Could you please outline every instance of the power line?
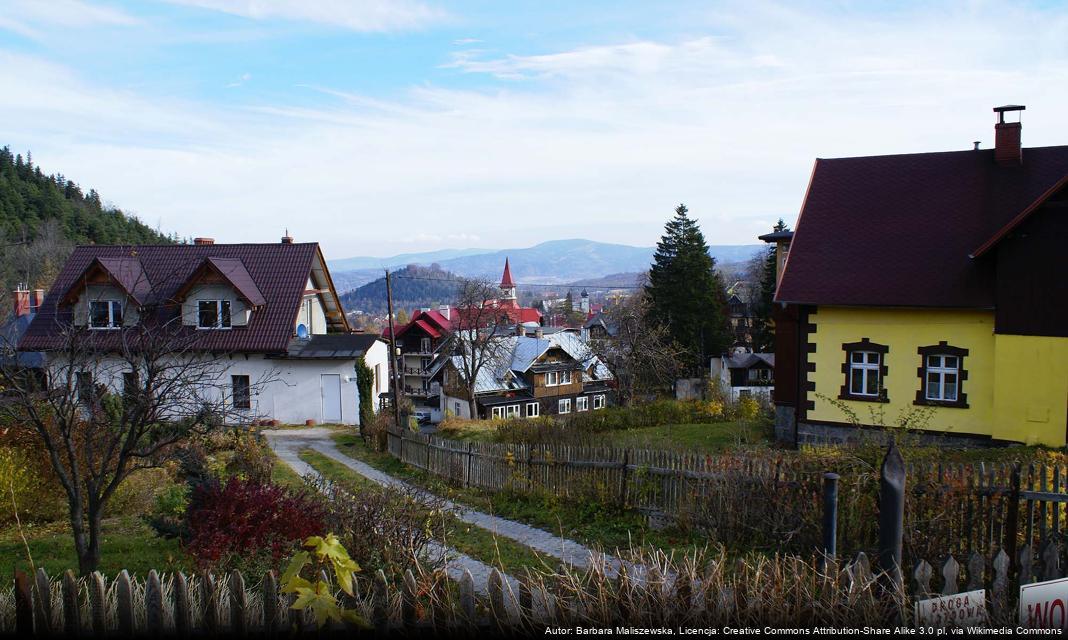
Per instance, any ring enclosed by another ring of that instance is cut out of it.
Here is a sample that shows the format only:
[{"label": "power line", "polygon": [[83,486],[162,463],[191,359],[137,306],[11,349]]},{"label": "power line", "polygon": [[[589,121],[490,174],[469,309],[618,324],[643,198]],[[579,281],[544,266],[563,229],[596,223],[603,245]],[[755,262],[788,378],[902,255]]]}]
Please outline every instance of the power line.
[{"label": "power line", "polygon": [[[636,290],[645,288],[641,285],[626,285],[622,284],[602,285],[582,285],[563,283],[515,283],[515,287],[534,287],[573,288],[582,287],[588,289],[632,289]],[[415,280],[456,283],[456,285],[465,281],[460,278],[436,278],[420,276],[403,275],[395,273],[391,274],[392,278]]]}]

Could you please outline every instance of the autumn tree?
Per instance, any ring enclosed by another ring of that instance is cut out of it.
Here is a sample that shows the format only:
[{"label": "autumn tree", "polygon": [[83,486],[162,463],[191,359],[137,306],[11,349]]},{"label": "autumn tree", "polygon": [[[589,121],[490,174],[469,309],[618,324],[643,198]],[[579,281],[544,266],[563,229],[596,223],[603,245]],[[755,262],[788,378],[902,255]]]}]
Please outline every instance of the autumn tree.
[{"label": "autumn tree", "polygon": [[472,417],[476,419],[478,415],[476,395],[477,379],[483,369],[494,365],[507,351],[508,345],[505,339],[512,334],[516,319],[496,303],[501,290],[497,285],[485,280],[473,279],[460,279],[457,288],[456,316],[451,320],[451,346],[449,351],[454,357],[455,368],[461,379]]}]

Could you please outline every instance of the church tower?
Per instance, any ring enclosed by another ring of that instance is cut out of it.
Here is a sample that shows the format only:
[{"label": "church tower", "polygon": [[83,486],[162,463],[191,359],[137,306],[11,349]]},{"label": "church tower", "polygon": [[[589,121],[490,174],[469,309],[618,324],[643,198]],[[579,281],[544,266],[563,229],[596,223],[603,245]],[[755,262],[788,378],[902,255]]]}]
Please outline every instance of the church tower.
[{"label": "church tower", "polygon": [[517,306],[516,288],[511,275],[509,262],[507,257],[500,287],[502,292],[500,299],[501,306],[510,307]]}]

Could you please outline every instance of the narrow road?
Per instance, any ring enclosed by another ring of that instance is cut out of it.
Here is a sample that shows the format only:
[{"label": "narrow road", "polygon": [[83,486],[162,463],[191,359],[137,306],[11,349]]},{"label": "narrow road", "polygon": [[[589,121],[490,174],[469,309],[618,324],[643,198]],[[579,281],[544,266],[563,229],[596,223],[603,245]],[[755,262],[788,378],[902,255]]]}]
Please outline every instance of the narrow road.
[{"label": "narrow road", "polygon": [[[274,431],[264,431],[268,443],[279,459],[289,466],[302,477],[309,475],[316,477],[321,475],[311,466],[299,458],[299,451],[306,449],[321,451],[320,447],[324,441],[330,444],[336,455],[347,459],[336,450],[330,437],[330,430],[317,428],[313,429]],[[432,560],[445,559],[446,571],[451,578],[458,581],[462,578],[465,570],[471,573],[476,590],[484,596],[487,592],[487,585],[493,567],[456,550],[436,542],[430,542],[428,546],[428,552]],[[518,594],[518,582],[511,576],[503,574],[514,594]]]},{"label": "narrow road", "polygon": [[[624,563],[611,555],[599,553],[579,543],[528,525],[481,512],[445,499],[445,507],[454,511],[460,520],[522,544],[542,554],[554,557],[566,564],[579,568],[585,568],[595,562],[602,565],[606,574],[614,577]],[[311,469],[307,464],[300,460],[296,453],[303,449],[311,449],[329,457],[368,479],[381,485],[407,489],[429,497],[438,498],[424,490],[378,470],[339,451],[332,438],[333,432],[325,428],[263,431],[271,446],[281,458],[302,474]],[[635,574],[628,565],[628,573]]]}]

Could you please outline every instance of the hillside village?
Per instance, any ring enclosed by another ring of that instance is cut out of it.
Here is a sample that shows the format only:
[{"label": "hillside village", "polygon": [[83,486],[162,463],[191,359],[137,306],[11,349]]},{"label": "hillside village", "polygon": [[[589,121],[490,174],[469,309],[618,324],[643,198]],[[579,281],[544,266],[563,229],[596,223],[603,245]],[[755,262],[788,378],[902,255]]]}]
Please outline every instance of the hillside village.
[{"label": "hillside village", "polygon": [[[258,67],[222,82],[240,118],[188,105],[167,131],[154,137],[177,176],[190,164],[219,167],[188,142],[210,132],[234,173],[197,186],[214,207],[248,204],[239,221],[213,214],[188,220],[142,212],[60,174],[55,140],[36,126],[47,154],[0,148],[0,276],[11,297],[0,322],[0,492],[0,634],[24,636],[475,635],[933,635],[1058,633],[1068,628],[1068,283],[1068,146],[1057,138],[1058,103],[969,105],[990,122],[969,145],[933,149],[920,111],[951,110],[901,94],[888,121],[852,82],[853,66],[891,85],[899,72],[862,56],[825,71],[846,87],[831,106],[845,134],[764,120],[775,100],[727,100],[806,79],[828,96],[826,83],[726,31],[673,48],[647,41],[537,56],[495,53],[499,40],[455,37],[452,55],[405,101],[382,98],[389,81],[354,64],[361,92],[335,90],[309,73],[292,81],[315,96],[280,108],[238,96],[284,91]],[[250,51],[285,32],[305,45],[270,50],[305,55],[311,43],[283,26],[297,20],[331,56],[362,61],[345,47],[357,40],[396,73],[421,64],[393,29],[394,8],[312,4],[161,8],[178,34],[189,20],[224,14],[214,30],[192,32],[204,45],[239,26]],[[295,164],[233,196],[229,186],[263,162],[248,141],[278,129],[307,147],[314,174]],[[150,179],[153,153],[114,164],[101,144],[100,176],[139,204],[189,196]],[[65,27],[158,25],[159,16],[77,1]],[[714,130],[745,129],[752,146],[713,144],[689,103],[722,95]],[[0,38],[38,39],[56,17],[22,7],[0,22]],[[695,58],[701,74],[732,65],[749,71],[665,104]],[[881,145],[855,137],[858,118],[867,132],[897,125],[901,140]],[[714,203],[680,188],[693,174],[716,181]],[[427,4],[415,3],[411,29],[444,29]],[[147,101],[115,111],[136,136]],[[577,94],[600,101],[565,118],[554,110]],[[538,121],[540,135],[505,136],[511,119]],[[671,124],[635,138],[646,108]],[[524,18],[524,33],[548,29],[540,7]],[[781,167],[803,188],[784,205]],[[567,155],[588,161],[587,145],[604,157],[586,174]],[[403,183],[397,191],[392,146],[402,147]],[[541,207],[547,183],[556,185],[558,211]],[[807,47],[819,46],[810,24],[794,19]],[[431,147],[407,147],[430,132],[442,137]],[[559,84],[532,107],[538,83]],[[1018,86],[992,73],[996,94]],[[331,195],[335,172],[353,190]],[[629,100],[638,84],[665,89]],[[117,106],[141,89],[108,93]],[[487,109],[508,100],[519,116]],[[576,77],[586,78],[578,94],[563,90]],[[293,58],[304,73],[323,65]]]}]

